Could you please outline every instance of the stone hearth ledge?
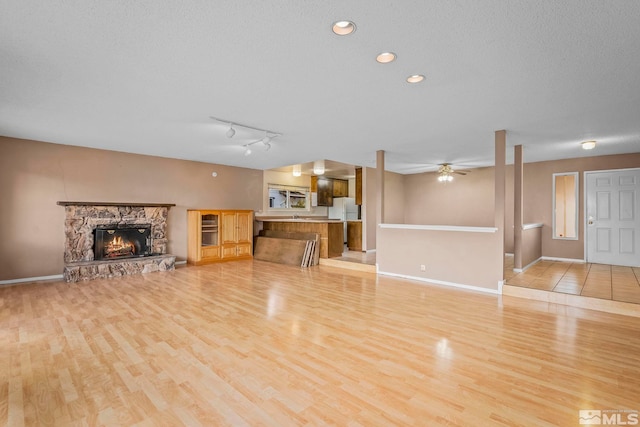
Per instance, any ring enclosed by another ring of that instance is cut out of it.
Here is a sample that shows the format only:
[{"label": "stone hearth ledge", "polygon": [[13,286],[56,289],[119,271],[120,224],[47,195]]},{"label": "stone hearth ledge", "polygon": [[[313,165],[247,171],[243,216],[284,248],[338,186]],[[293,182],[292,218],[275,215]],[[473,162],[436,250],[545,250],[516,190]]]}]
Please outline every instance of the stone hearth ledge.
[{"label": "stone hearth ledge", "polygon": [[160,271],[171,271],[175,270],[175,255],[155,255],[150,257],[133,258],[99,261],[84,261],[72,263],[67,263],[64,268],[63,277],[66,282],[75,282],[103,278],[107,278],[138,274],[143,274]]}]

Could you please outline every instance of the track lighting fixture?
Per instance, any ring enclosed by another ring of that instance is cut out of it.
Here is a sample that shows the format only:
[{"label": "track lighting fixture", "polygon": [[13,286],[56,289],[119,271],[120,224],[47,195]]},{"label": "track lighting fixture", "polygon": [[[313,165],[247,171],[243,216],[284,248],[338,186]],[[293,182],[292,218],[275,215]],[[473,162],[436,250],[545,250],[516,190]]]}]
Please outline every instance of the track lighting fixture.
[{"label": "track lighting fixture", "polygon": [[266,135],[264,138],[250,142],[242,146],[246,149],[245,150],[244,154],[247,156],[251,154],[252,152],[250,147],[258,143],[262,143],[264,147],[264,151],[269,151],[271,148],[271,143],[270,141],[276,136],[271,136],[264,134]]},{"label": "track lighting fixture", "polygon": [[269,151],[271,147],[271,143],[272,137],[270,137],[265,131],[265,137],[260,141],[264,144],[265,148],[265,151]]},{"label": "track lighting fixture", "polygon": [[283,134],[276,132],[251,126],[245,125],[216,117],[210,116],[210,118],[219,122],[224,123],[229,125],[229,129],[227,130],[226,135],[228,138],[232,138],[236,133],[236,128],[240,127],[259,132],[264,132],[264,137],[259,140],[253,141],[243,145],[245,149],[244,155],[247,156],[252,153],[250,146],[261,141],[264,146],[264,151],[269,151],[272,145],[271,143],[273,139]]}]

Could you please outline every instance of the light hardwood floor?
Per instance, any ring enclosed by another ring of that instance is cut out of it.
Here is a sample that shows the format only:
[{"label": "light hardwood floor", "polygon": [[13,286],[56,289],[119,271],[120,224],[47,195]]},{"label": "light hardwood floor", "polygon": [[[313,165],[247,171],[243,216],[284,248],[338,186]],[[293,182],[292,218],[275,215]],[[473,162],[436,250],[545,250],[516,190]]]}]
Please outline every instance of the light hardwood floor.
[{"label": "light hardwood floor", "polygon": [[596,264],[541,260],[523,272],[519,273],[513,272],[513,257],[505,257],[505,277],[507,284],[522,287],[566,294],[577,295],[615,301],[640,304],[640,268]]},{"label": "light hardwood floor", "polygon": [[323,266],[304,269],[255,261],[238,261],[197,267],[183,267],[171,272],[70,284],[60,282],[28,284],[0,288],[0,425],[88,425],[287,426],[312,425],[369,426],[411,425],[514,426],[579,426],[579,410],[618,409],[640,410],[640,319],[509,297],[501,297]]}]

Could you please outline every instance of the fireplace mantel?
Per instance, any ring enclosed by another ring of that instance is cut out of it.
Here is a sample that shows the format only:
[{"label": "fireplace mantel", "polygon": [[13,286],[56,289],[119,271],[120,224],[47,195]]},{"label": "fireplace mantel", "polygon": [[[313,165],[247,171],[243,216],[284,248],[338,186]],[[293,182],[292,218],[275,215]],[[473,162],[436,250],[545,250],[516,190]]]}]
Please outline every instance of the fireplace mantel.
[{"label": "fireplace mantel", "polygon": [[120,206],[143,207],[167,207],[167,208],[176,206],[175,204],[159,203],[143,203],[121,202],[92,202],[70,201],[58,201],[56,205],[65,206]]}]

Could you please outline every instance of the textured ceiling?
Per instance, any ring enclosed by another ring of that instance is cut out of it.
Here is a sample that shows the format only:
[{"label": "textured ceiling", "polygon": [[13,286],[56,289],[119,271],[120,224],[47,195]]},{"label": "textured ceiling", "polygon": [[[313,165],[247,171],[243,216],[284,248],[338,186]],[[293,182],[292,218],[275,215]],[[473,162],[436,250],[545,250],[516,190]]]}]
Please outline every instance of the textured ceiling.
[{"label": "textured ceiling", "polygon": [[[327,159],[349,164],[375,166],[375,150],[386,150],[386,169],[402,173],[430,170],[443,161],[466,167],[493,165],[494,130],[506,129],[508,147],[523,144],[526,161],[633,152],[640,152],[640,0],[462,1],[369,0],[363,1],[186,1],[164,0],[128,1],[0,0],[0,135],[261,169]],[[228,127],[210,119],[210,115],[282,133],[267,153],[256,144],[253,155],[244,157],[242,145],[265,135],[240,129],[232,140],[225,136]],[[353,19],[358,29],[352,36],[339,37],[330,32],[332,22],[342,19]],[[399,57],[393,64],[376,64],[376,53],[391,50]],[[597,139],[597,148],[588,153],[579,149],[579,141]],[[426,81],[412,86],[404,81],[407,75],[424,73]]]}]

